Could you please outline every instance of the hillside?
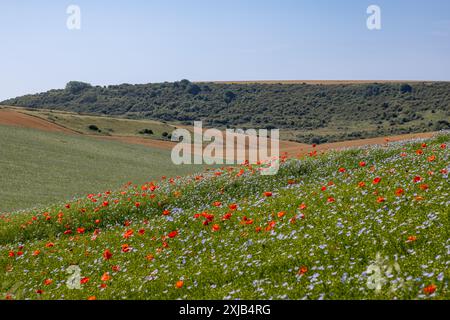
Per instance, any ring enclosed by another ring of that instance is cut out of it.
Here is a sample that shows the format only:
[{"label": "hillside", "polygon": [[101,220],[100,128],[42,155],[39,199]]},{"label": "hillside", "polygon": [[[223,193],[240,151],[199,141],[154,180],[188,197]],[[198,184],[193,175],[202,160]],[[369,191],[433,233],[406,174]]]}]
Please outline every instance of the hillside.
[{"label": "hillside", "polygon": [[285,159],[276,176],[260,176],[255,166],[224,168],[187,177],[157,180],[140,185],[129,184],[117,191],[97,193],[46,209],[0,216],[0,274],[1,294],[8,299],[225,299],[449,299],[450,195],[448,176],[450,135],[444,133],[432,139],[398,143],[323,154],[312,153],[299,159]]},{"label": "hillside", "polygon": [[[0,213],[15,210],[46,205],[56,201],[65,201],[75,196],[79,196],[106,188],[117,188],[130,179],[140,183],[166,175],[180,175],[194,172],[204,168],[200,166],[176,166],[171,162],[170,151],[166,148],[157,148],[154,144],[150,147],[119,141],[111,141],[94,137],[72,134],[69,130],[55,126],[50,123],[31,117],[36,122],[24,123],[34,128],[23,128],[14,126],[14,121],[9,121],[10,125],[0,125],[0,166],[1,170],[0,179]],[[30,121],[30,118],[16,118],[10,120],[26,121]]]},{"label": "hillside", "polygon": [[285,138],[306,143],[320,143],[407,133],[435,131],[450,128],[450,82],[424,82],[398,83],[394,82],[374,83],[335,83],[329,84],[311,83],[238,83],[192,83],[185,79],[179,82],[136,85],[126,84],[101,87],[79,82],[69,82],[65,89],[55,90],[33,95],[28,95],[4,101],[0,104],[36,108],[43,108],[92,114],[101,114],[121,116],[138,119],[150,119],[191,125],[193,120],[203,120],[206,126],[254,128],[281,128]]}]

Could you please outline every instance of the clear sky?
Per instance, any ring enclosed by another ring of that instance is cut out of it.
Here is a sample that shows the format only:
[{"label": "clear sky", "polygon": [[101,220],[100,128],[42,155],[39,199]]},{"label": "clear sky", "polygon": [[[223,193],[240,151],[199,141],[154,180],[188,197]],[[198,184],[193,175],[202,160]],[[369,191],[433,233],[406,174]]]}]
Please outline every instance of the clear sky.
[{"label": "clear sky", "polygon": [[[10,1],[0,0],[0,100],[28,93],[63,87],[70,80],[86,81],[96,85],[174,81],[186,78],[192,81],[219,80],[359,79],[382,80],[450,80],[450,0],[270,0],[121,0],[115,1],[83,0],[61,1]],[[70,30],[66,27],[67,7],[73,3],[81,8],[81,30]],[[366,8],[374,3],[381,8],[381,30],[368,30]]]}]

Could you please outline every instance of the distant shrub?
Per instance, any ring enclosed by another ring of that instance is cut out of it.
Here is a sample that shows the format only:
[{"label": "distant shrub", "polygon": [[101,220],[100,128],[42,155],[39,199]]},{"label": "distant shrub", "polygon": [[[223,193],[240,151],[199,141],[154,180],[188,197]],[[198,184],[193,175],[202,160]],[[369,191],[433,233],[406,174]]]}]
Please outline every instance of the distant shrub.
[{"label": "distant shrub", "polygon": [[236,94],[231,91],[230,92],[229,90],[224,93],[224,100],[227,104],[231,103],[236,97]]},{"label": "distant shrub", "polygon": [[92,131],[100,131],[98,127],[99,126],[97,126],[93,124],[92,124],[88,126],[88,129]]},{"label": "distant shrub", "polygon": [[400,88],[401,93],[411,93],[412,91],[412,87],[408,84],[402,84]]},{"label": "distant shrub", "polygon": [[91,84],[78,81],[71,81],[66,84],[65,90],[73,94],[76,94],[81,92],[85,90],[86,89],[91,88],[92,86]]},{"label": "distant shrub", "polygon": [[139,131],[139,134],[145,134],[152,135],[154,134],[153,130],[149,129],[143,129]]},{"label": "distant shrub", "polygon": [[201,88],[198,85],[194,84],[190,84],[187,89],[188,93],[193,94],[191,95],[196,95],[200,93],[201,92]]},{"label": "distant shrub", "polygon": [[435,130],[437,131],[442,130],[446,130],[450,129],[450,122],[449,122],[446,120],[439,120],[435,125]]}]

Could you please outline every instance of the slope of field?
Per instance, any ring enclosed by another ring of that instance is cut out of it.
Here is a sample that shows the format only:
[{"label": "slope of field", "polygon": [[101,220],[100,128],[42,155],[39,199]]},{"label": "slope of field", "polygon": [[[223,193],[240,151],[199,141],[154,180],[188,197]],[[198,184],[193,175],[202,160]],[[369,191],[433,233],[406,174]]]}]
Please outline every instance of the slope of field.
[{"label": "slope of field", "polygon": [[[142,183],[148,179],[152,179],[165,175],[174,175],[191,173],[202,169],[204,167],[177,166],[173,165],[170,159],[170,152],[162,148],[152,148],[115,141],[108,141],[91,137],[50,131],[58,127],[52,124],[48,127],[46,121],[40,121],[36,117],[35,127],[45,129],[41,130],[0,125],[0,212],[16,209],[22,209],[64,200],[74,196],[79,196],[105,188],[117,188],[129,179]],[[5,120],[3,112],[0,119]],[[29,121],[29,117],[24,120]]]},{"label": "slope of field", "polygon": [[[14,125],[44,130],[57,131],[90,135],[107,136],[129,136],[154,139],[159,140],[168,140],[162,133],[168,134],[177,128],[171,125],[160,122],[148,120],[132,120],[118,117],[98,116],[84,115],[68,112],[48,110],[36,110],[23,108],[9,107],[2,107],[0,110],[0,124]],[[151,133],[143,133],[146,128]],[[96,129],[90,128],[94,125]]]},{"label": "slope of field", "polygon": [[202,120],[205,127],[278,128],[290,134],[283,138],[304,143],[322,143],[412,133],[436,131],[450,128],[450,82],[413,82],[409,83],[385,82],[381,83],[337,82],[331,84],[311,83],[259,83],[255,82],[243,83],[192,83],[187,80],[177,82],[136,85],[125,84],[104,87],[78,82],[69,82],[65,89],[57,90],[10,99],[0,104],[26,107],[37,109],[44,108],[82,113],[116,115],[139,119],[150,119],[191,125],[193,120]]},{"label": "slope of field", "polygon": [[3,297],[9,299],[220,299],[450,299],[449,283],[450,239],[449,134],[442,134],[430,140],[394,143],[381,147],[369,147],[285,160],[276,176],[260,176],[256,166],[224,168],[194,176],[154,181],[139,186],[129,185],[115,192],[100,193],[42,210],[0,216],[0,281]]},{"label": "slope of field", "polygon": [[21,127],[26,128],[30,128],[47,131],[56,132],[75,133],[69,129],[49,122],[49,121],[42,119],[38,117],[32,117],[27,114],[18,111],[14,109],[0,108],[0,125],[8,125]]}]

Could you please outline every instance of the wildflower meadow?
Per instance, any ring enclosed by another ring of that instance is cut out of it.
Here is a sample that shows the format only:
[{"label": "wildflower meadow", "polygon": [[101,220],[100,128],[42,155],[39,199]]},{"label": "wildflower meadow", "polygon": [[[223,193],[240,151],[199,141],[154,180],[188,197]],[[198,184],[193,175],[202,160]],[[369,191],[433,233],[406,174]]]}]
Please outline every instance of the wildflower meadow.
[{"label": "wildflower meadow", "polygon": [[194,175],[179,177],[166,177],[140,185],[127,183],[120,189],[91,194],[40,210],[0,215],[0,299],[13,299],[275,299],[450,299],[450,230],[449,133],[442,133],[429,140],[418,140],[322,153],[314,151],[304,156],[282,155],[279,172],[273,176],[260,175],[260,166],[245,164],[233,167],[213,168]]}]

